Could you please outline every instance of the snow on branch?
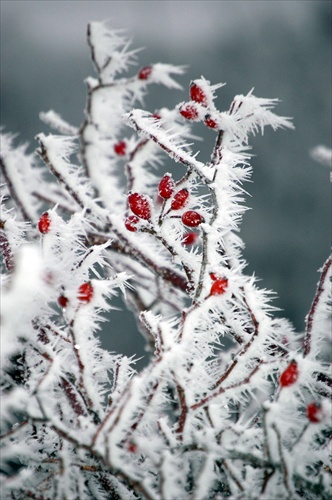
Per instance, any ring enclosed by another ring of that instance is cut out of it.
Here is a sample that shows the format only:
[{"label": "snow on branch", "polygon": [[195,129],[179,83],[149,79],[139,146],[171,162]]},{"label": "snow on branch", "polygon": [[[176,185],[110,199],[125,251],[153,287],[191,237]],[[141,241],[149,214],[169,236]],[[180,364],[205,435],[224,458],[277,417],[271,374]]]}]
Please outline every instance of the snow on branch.
[{"label": "snow on branch", "polygon": [[[3,185],[0,243],[2,253],[1,370],[2,398],[2,490],[4,498],[184,499],[306,498],[313,500],[328,498],[331,487],[330,455],[332,382],[328,354],[331,344],[331,258],[323,266],[304,332],[297,333],[287,319],[275,317],[271,291],[258,289],[256,277],[247,275],[240,232],[243,213],[247,210],[245,183],[251,179],[249,135],[264,132],[265,127],[293,129],[290,119],[273,113],[278,100],[255,97],[252,92],[236,96],[227,111],[218,110],[214,101],[223,84],[212,84],[202,76],[189,83],[189,100],[169,109],[163,106],[149,111],[135,108],[154,83],[175,90],[182,89],[176,78],[184,73],[185,66],[157,63],[125,75],[137,61],[137,54],[123,32],[110,30],[107,23],[91,22],[88,27],[88,42],[97,77],[87,79],[86,117],[80,126],[69,125],[56,112],[41,113],[40,118],[60,135],[38,134],[35,154],[27,154],[27,146],[14,146],[14,136],[4,134],[1,158]],[[103,348],[99,337],[100,328],[111,343],[127,334],[112,301],[119,293],[136,322],[138,336],[141,332],[146,345],[145,368],[138,372],[135,357]],[[192,126],[207,127],[216,138],[209,162],[200,161]],[[172,174],[163,164],[164,158],[178,163]],[[319,150],[318,158],[327,158],[326,151]]]}]

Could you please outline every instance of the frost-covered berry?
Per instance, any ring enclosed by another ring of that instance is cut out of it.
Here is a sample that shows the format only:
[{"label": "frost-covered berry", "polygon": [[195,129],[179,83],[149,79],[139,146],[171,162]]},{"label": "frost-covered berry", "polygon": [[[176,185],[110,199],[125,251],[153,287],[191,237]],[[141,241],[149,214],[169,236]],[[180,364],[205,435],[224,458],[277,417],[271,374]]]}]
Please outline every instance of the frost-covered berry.
[{"label": "frost-covered berry", "polygon": [[169,199],[172,195],[174,191],[175,185],[175,183],[173,179],[170,175],[166,174],[165,174],[159,183],[158,188],[158,192],[161,197],[165,199]]},{"label": "frost-covered berry", "polygon": [[184,188],[182,189],[176,193],[171,203],[171,209],[174,210],[178,210],[184,207],[187,201],[189,196],[189,192],[188,189]]},{"label": "frost-covered berry", "polygon": [[228,286],[228,280],[223,278],[217,278],[212,284],[210,291],[210,295],[222,295],[226,290]]},{"label": "frost-covered berry", "polygon": [[141,80],[147,80],[150,76],[152,72],[152,67],[150,66],[145,66],[140,69],[138,73],[138,78]]},{"label": "frost-covered berry", "polygon": [[197,233],[193,232],[187,232],[183,237],[181,243],[186,246],[189,246],[195,243],[199,235]]},{"label": "frost-covered berry", "polygon": [[307,406],[306,413],[308,420],[313,423],[318,423],[322,420],[323,416],[323,414],[322,409],[320,404],[313,402]]},{"label": "frost-covered berry", "polygon": [[59,303],[60,307],[65,308],[67,307],[69,301],[67,297],[65,295],[61,294],[58,298],[58,305]]},{"label": "frost-covered berry", "polygon": [[293,384],[297,381],[299,375],[298,366],[296,362],[292,361],[284,371],[281,375],[279,380],[281,387],[285,387],[289,386]]},{"label": "frost-covered berry", "polygon": [[190,211],[187,211],[183,214],[181,219],[183,224],[189,227],[196,227],[200,225],[204,220],[204,218],[197,212],[193,210],[188,210]]},{"label": "frost-covered berry", "polygon": [[195,104],[188,103],[180,107],[180,113],[185,119],[190,120],[197,120],[199,117],[199,113],[197,108],[195,105]]},{"label": "frost-covered berry", "polygon": [[79,301],[87,303],[89,303],[92,299],[94,292],[93,285],[89,282],[84,282],[86,283],[81,284],[78,290],[78,297]]},{"label": "frost-covered berry", "polygon": [[41,216],[38,223],[38,228],[40,232],[40,233],[45,234],[49,232],[51,224],[51,219],[48,212],[46,212],[41,215]]},{"label": "frost-covered berry", "polygon": [[206,106],[208,105],[208,101],[207,96],[203,89],[198,85],[194,82],[192,82],[190,86],[190,99],[203,105]]},{"label": "frost-covered berry", "polygon": [[214,281],[218,279],[219,278],[218,274],[212,272],[208,273],[210,274],[210,278]]},{"label": "frost-covered berry", "polygon": [[128,199],[129,206],[133,213],[140,218],[145,220],[149,220],[151,217],[151,209],[150,202],[147,196],[144,195],[139,193],[133,193],[129,194]]},{"label": "frost-covered berry", "polygon": [[139,224],[140,218],[135,215],[129,215],[125,220],[125,226],[127,230],[133,232],[137,232],[138,228],[137,227],[138,222]]},{"label": "frost-covered berry", "polygon": [[210,128],[215,129],[217,128],[217,122],[210,116],[212,115],[206,115],[204,121],[205,125]]},{"label": "frost-covered berry", "polygon": [[119,156],[125,156],[127,152],[127,145],[126,141],[122,140],[121,140],[114,144],[113,148],[115,153]]},{"label": "frost-covered berry", "polygon": [[136,444],[137,443],[135,443],[131,441],[127,444],[127,448],[129,452],[134,454],[135,453],[137,452],[138,448]]}]

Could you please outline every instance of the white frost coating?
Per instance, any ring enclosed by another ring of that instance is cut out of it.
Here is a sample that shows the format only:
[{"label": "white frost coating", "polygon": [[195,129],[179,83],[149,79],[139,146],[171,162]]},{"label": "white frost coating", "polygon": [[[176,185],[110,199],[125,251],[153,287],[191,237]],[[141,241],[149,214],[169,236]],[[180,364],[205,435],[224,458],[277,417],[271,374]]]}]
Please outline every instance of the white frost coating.
[{"label": "white frost coating", "polygon": [[49,112],[41,112],[39,116],[42,121],[59,132],[63,134],[72,135],[77,135],[79,130],[75,127],[67,123],[59,114],[52,110],[47,111]]},{"label": "white frost coating", "polygon": [[213,170],[197,160],[183,148],[182,144],[179,145],[178,135],[173,136],[171,131],[162,130],[156,126],[155,121],[150,119],[150,115],[143,111],[135,109],[128,113],[125,118],[128,123],[141,134],[149,138],[155,139],[166,147],[168,155],[176,162],[181,162],[186,164],[192,166],[203,179],[212,180],[213,176]]},{"label": "white frost coating", "polygon": [[6,363],[12,352],[17,347],[16,343],[16,339],[21,336],[26,337],[29,331],[26,326],[41,310],[48,294],[48,287],[45,281],[45,271],[41,254],[38,247],[34,245],[23,245],[20,249],[16,256],[16,266],[14,275],[10,284],[2,294],[2,333],[1,337],[2,341],[1,352],[2,363]]},{"label": "white frost coating", "polygon": [[169,64],[160,63],[156,63],[152,65],[151,81],[157,84],[161,84],[168,88],[176,89],[181,90],[183,87],[170,76],[171,74],[178,75],[184,74],[186,67],[184,66],[176,66]]},{"label": "white frost coating", "polygon": [[[38,213],[39,204],[35,202],[30,194],[34,192],[36,185],[43,185],[43,181],[41,177],[40,169],[36,165],[36,161],[33,154],[27,154],[27,144],[21,145],[15,149],[13,144],[14,136],[10,134],[0,134],[1,146],[1,155],[5,168],[6,176],[8,176],[9,184],[15,191],[15,198],[20,200],[21,212],[24,211],[23,217],[27,217],[31,220],[36,220]],[[6,177],[2,180],[7,183]]]}]

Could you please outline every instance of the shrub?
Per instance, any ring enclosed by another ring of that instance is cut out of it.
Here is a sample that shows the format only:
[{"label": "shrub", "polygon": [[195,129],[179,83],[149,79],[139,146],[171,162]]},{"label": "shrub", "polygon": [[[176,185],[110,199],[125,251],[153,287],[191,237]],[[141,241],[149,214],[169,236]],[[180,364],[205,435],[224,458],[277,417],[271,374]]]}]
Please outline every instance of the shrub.
[{"label": "shrub", "polygon": [[[258,98],[251,93],[236,96],[227,111],[219,111],[214,104],[215,93],[222,85],[212,85],[203,77],[190,83],[189,100],[171,109],[161,108],[152,113],[136,108],[152,83],[179,90],[175,77],[185,72],[183,67],[160,63],[145,67],[129,77],[122,76],[136,60],[136,51],[129,49],[127,40],[100,22],[88,26],[88,41],[97,76],[87,79],[87,102],[85,120],[79,128],[70,125],[53,111],[40,115],[58,134],[39,134],[36,153],[28,154],[26,146],[14,147],[14,136],[3,133],[1,160],[4,183],[0,239],[3,256],[2,343],[2,420],[3,498],[70,499],[78,498],[115,499],[303,498],[314,499],[328,498],[331,485],[331,469],[328,456],[331,439],[331,378],[328,358],[331,257],[323,265],[304,333],[297,334],[287,320],[274,317],[270,293],[257,287],[255,277],[246,275],[239,226],[246,207],[243,184],[251,177],[249,136],[267,127],[292,129],[290,120],[273,113],[278,100]],[[137,374],[134,359],[101,348],[97,332],[104,320],[112,336],[124,335],[112,326],[112,297],[121,291],[150,350],[149,364]],[[210,128],[216,139],[209,163],[201,162],[190,146],[192,121]],[[178,163],[175,178],[161,166],[163,156]]]}]

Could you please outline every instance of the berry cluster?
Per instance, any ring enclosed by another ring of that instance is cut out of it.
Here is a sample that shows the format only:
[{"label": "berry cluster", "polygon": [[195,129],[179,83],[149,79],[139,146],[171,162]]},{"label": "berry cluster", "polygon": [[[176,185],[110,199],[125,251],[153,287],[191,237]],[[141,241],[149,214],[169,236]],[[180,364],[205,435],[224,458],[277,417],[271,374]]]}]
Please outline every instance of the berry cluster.
[{"label": "berry cluster", "polygon": [[[128,195],[128,205],[131,211],[135,215],[129,215],[125,220],[125,226],[128,231],[135,232],[139,230],[139,224],[142,220],[151,222],[153,209],[153,202],[149,197],[143,194],[135,192]],[[170,199],[170,207],[166,215],[171,212],[181,210],[188,204],[190,196],[190,192],[186,187],[176,191],[176,183],[170,174],[165,174],[158,184],[158,195],[163,201],[163,206]],[[198,212],[194,210],[187,210],[180,216],[172,215],[172,217],[180,217],[183,225],[189,228],[197,228],[200,224],[204,222],[204,217]],[[192,231],[184,235],[182,242],[185,245],[192,245],[197,239],[198,235]],[[160,218],[161,223],[164,216]]]},{"label": "berry cluster", "polygon": [[216,115],[217,114],[216,109],[213,103],[214,96],[213,95],[213,89],[209,84],[209,82],[203,79],[199,79],[191,82],[189,93],[190,97],[190,101],[179,104],[179,112],[184,118],[190,121],[203,121],[207,127],[214,129],[220,129]]}]

